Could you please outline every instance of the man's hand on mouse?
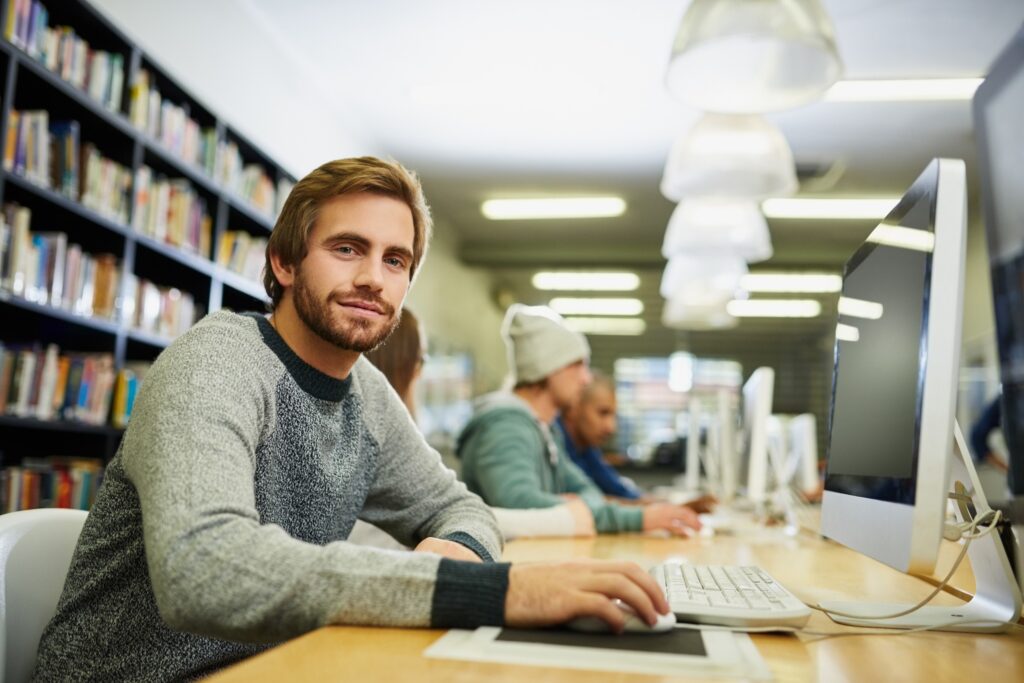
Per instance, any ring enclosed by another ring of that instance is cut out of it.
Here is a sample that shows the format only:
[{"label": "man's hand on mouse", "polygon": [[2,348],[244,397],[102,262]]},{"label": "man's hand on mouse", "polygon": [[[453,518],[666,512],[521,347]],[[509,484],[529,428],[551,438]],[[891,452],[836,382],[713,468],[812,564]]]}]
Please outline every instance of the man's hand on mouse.
[{"label": "man's hand on mouse", "polygon": [[627,615],[613,602],[617,599],[630,606],[646,624],[655,625],[658,615],[669,612],[669,606],[660,588],[651,576],[636,563],[596,560],[578,560],[557,563],[513,564],[509,576],[509,585],[505,605],[505,625],[526,628],[559,624],[578,617],[593,616],[606,621],[614,631],[621,632],[625,626]]}]

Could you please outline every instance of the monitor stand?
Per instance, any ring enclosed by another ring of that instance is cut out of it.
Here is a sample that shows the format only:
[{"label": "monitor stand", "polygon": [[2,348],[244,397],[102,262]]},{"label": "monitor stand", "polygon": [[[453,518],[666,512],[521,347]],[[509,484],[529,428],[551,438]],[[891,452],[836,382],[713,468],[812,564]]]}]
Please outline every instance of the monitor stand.
[{"label": "monitor stand", "polygon": [[[904,616],[890,619],[873,619],[872,615],[883,615],[897,612],[912,606],[895,604],[827,601],[820,604],[823,609],[864,616],[858,618],[828,614],[837,623],[867,627],[905,629],[929,627],[939,630],[973,632],[1003,632],[1020,617],[1022,602],[1021,594],[1016,584],[1004,549],[997,533],[993,532],[971,542],[966,555],[975,576],[975,596],[965,604],[953,606],[924,606]],[[951,454],[950,488],[958,521],[967,521],[990,510],[959,425],[954,423],[954,435],[956,455]]]}]

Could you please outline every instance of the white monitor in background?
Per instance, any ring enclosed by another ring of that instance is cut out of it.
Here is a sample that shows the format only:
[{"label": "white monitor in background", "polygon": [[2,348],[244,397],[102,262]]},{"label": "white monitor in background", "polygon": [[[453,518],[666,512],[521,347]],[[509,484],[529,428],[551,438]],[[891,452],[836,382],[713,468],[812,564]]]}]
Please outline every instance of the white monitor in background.
[{"label": "white monitor in background", "polygon": [[754,370],[742,388],[743,416],[743,443],[739,455],[741,465],[738,469],[741,479],[745,474],[746,495],[747,499],[757,505],[765,502],[768,494],[769,461],[768,450],[768,424],[772,409],[774,386],[774,369],[767,367],[761,367]]},{"label": "white monitor in background", "polygon": [[818,462],[817,433],[817,421],[813,413],[804,413],[793,417],[789,422],[787,431],[788,435],[788,456],[787,460],[793,483],[804,495],[816,494],[819,485]]},{"label": "white monitor in background", "polygon": [[[989,510],[968,456],[953,460],[955,422],[954,415],[960,350],[966,234],[966,181],[963,161],[942,159],[933,160],[896,206],[846,264],[839,308],[840,331],[836,343],[821,533],[903,572],[928,573],[934,569],[944,529],[952,463],[956,464],[954,480],[971,491],[978,514]],[[878,621],[872,618],[898,611],[900,606],[860,603],[822,606],[848,615],[836,621],[902,628],[917,626],[947,627],[951,630],[1001,630],[1006,619],[1016,620],[1021,601],[999,541],[990,534],[972,542],[969,551],[978,586],[977,598],[965,606],[920,608],[905,616]],[[958,507],[961,517],[972,514],[966,505]],[[958,437],[958,450],[967,451]]]}]

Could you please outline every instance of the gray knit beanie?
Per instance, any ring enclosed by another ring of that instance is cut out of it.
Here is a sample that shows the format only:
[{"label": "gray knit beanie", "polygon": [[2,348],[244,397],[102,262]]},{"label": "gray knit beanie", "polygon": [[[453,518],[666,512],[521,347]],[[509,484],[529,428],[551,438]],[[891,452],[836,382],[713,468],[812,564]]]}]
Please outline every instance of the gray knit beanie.
[{"label": "gray knit beanie", "polygon": [[508,350],[509,364],[516,383],[530,383],[542,380],[556,371],[580,360],[588,360],[590,355],[589,344],[583,335],[568,328],[563,318],[547,306],[527,306],[514,303],[506,312],[502,328],[502,334]]}]

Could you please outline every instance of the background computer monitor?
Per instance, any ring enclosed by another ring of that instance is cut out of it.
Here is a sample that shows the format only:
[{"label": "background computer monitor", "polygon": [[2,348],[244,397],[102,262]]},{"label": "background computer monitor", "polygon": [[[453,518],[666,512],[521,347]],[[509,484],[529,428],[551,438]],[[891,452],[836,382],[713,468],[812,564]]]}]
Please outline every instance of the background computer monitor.
[{"label": "background computer monitor", "polygon": [[852,548],[903,571],[927,573],[935,566],[945,516],[960,349],[966,226],[966,184],[964,163],[958,160],[933,160],[896,206],[846,264],[838,321],[857,330],[836,341],[825,484],[822,511],[822,533]]},{"label": "background computer monitor", "polygon": [[1024,496],[1024,124],[1024,26],[995,62],[975,96],[973,106],[978,150],[982,201],[989,253],[1002,389],[1002,428],[1010,458],[1009,488],[1016,496]]},{"label": "background computer monitor", "polygon": [[774,385],[774,370],[769,367],[761,367],[754,370],[742,388],[743,412],[743,446],[740,452],[740,477],[746,477],[746,497],[753,503],[763,503],[767,497],[768,475],[768,419],[772,412]]},{"label": "background computer monitor", "polygon": [[817,422],[814,413],[804,413],[793,417],[788,423],[788,457],[787,462],[796,487],[806,495],[814,495],[818,489],[818,459],[817,436]]}]

